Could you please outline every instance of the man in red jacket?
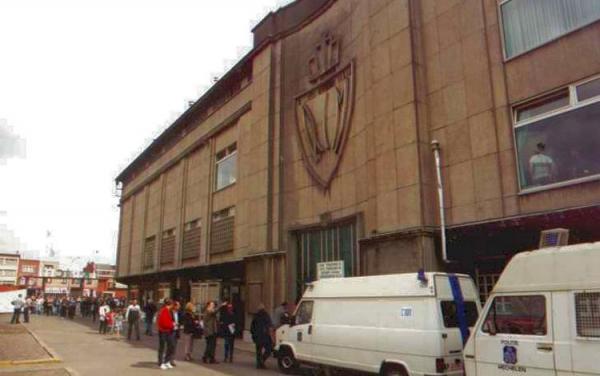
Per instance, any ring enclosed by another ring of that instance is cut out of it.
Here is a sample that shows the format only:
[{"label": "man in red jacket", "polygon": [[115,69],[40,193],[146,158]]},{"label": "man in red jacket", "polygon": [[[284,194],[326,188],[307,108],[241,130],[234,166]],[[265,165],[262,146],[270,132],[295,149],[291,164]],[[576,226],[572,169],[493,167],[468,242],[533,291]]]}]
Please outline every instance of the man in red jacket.
[{"label": "man in red jacket", "polygon": [[165,370],[168,369],[173,368],[172,360],[175,350],[174,323],[172,315],[172,310],[173,304],[172,300],[167,298],[164,302],[163,306],[160,310],[157,319],[157,323],[159,335],[158,363],[161,369]]}]

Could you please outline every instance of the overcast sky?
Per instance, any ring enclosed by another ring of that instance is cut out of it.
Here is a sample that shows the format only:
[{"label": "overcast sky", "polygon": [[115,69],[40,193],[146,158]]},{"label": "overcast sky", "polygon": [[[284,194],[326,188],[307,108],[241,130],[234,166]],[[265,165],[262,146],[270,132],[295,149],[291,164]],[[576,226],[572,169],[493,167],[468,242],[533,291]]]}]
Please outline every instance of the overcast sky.
[{"label": "overcast sky", "polygon": [[19,239],[21,251],[44,251],[50,241],[63,256],[80,256],[87,260],[97,249],[102,259],[115,260],[118,218],[117,200],[114,196],[114,178],[156,136],[185,110],[187,101],[197,99],[210,85],[212,78],[221,75],[252,47],[251,29],[267,13],[291,1],[283,0],[23,0],[1,0],[0,5],[0,231],[0,236],[8,237],[11,230]]}]

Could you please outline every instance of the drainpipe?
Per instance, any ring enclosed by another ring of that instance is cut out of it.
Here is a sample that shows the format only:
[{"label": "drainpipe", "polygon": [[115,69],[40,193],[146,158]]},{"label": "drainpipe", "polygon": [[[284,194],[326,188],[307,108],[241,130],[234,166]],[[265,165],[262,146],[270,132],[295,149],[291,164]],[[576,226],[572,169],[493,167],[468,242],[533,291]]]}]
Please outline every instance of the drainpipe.
[{"label": "drainpipe", "polygon": [[442,259],[446,264],[450,263],[447,257],[446,227],[445,213],[444,208],[445,208],[444,199],[443,184],[441,168],[440,145],[437,140],[433,140],[431,143],[436,165],[437,181],[438,199],[439,201],[440,219],[441,243],[442,247]]}]

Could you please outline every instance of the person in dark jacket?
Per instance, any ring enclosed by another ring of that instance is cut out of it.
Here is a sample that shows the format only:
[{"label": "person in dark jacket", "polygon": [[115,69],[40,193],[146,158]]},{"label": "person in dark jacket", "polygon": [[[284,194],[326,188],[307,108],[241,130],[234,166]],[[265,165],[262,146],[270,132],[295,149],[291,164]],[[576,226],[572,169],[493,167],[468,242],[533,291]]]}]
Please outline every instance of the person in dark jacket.
[{"label": "person in dark jacket", "polygon": [[200,321],[198,317],[195,312],[195,307],[192,302],[188,302],[185,307],[184,313],[182,317],[183,327],[183,336],[185,356],[185,361],[193,361],[192,356],[193,349],[194,339],[199,338],[199,333]]},{"label": "person in dark jacket", "polygon": [[237,326],[236,317],[232,303],[227,303],[227,305],[222,306],[220,312],[220,331],[221,335],[224,339],[224,362],[233,362],[233,355],[234,349],[235,337],[237,330]]},{"label": "person in dark jacket", "polygon": [[272,334],[273,326],[271,319],[268,313],[266,312],[264,304],[260,304],[258,307],[258,311],[255,315],[251,324],[251,332],[253,341],[256,347],[256,369],[262,369],[266,368],[265,363],[271,354],[273,346]]},{"label": "person in dark jacket", "polygon": [[144,306],[145,320],[146,327],[145,334],[149,336],[153,336],[152,330],[154,315],[155,315],[157,311],[157,307],[155,303],[150,299],[149,299]]},{"label": "person in dark jacket", "polygon": [[209,301],[206,305],[205,309],[203,313],[204,330],[204,334],[206,342],[206,347],[204,355],[202,359],[204,363],[209,363],[214,364],[218,363],[215,358],[215,355],[217,343],[218,325],[217,316],[218,310],[217,310],[215,302]]}]

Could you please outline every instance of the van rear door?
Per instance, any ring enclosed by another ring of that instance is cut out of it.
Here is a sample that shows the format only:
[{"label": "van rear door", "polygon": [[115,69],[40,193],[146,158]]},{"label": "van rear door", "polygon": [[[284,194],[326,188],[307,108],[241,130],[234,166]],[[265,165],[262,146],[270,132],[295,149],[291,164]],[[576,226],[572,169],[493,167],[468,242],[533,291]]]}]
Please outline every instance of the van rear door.
[{"label": "van rear door", "polygon": [[551,294],[547,293],[495,295],[487,305],[481,325],[475,333],[475,355],[477,375],[491,376],[513,374],[525,374],[531,376],[545,376],[556,375],[553,346],[552,309]]}]

